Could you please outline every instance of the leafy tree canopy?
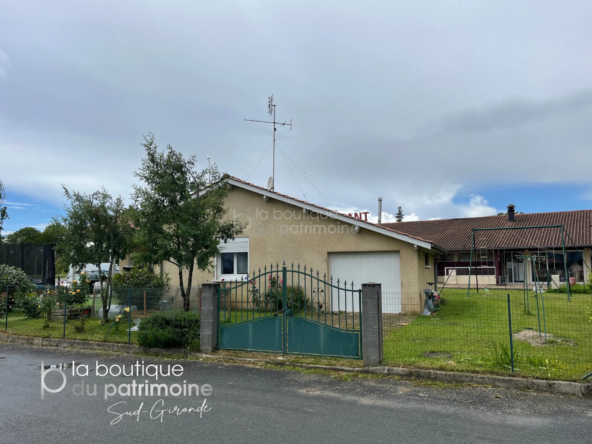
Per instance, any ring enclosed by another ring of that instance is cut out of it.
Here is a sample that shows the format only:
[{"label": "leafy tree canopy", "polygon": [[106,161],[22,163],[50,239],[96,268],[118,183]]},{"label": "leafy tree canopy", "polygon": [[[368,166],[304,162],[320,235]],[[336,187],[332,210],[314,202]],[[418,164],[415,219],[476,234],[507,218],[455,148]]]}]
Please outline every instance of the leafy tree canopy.
[{"label": "leafy tree canopy", "polygon": [[[1,237],[1,232],[3,229],[3,222],[7,219],[9,218],[7,211],[7,208],[3,206],[3,205],[5,198],[5,189],[3,184],[1,180],[0,181],[0,235]],[[0,236],[0,243],[1,241],[2,240]]]},{"label": "leafy tree canopy", "polygon": [[404,214],[401,206],[399,206],[395,218],[396,218],[396,222],[402,222],[404,217]]},{"label": "leafy tree canopy", "polygon": [[[66,229],[57,247],[58,253],[66,257],[73,266],[79,269],[88,263],[99,265],[99,273],[101,263],[109,263],[107,284],[110,289],[115,262],[126,257],[131,249],[134,230],[130,223],[129,212],[126,208],[121,197],[113,198],[104,188],[89,195],[70,191],[64,186],[65,194],[71,204],[66,209],[66,214],[61,221]],[[107,321],[108,312],[111,305],[112,292],[103,292],[103,281],[100,280],[104,320]]]},{"label": "leafy tree canopy", "polygon": [[[224,204],[227,193],[225,181],[215,165],[198,173],[195,169],[196,156],[185,158],[169,145],[164,151],[159,151],[153,135],[149,134],[144,140],[146,155],[139,170],[135,174],[144,184],[134,187],[134,225],[138,228],[137,239],[143,250],[139,255],[145,263],[169,262],[177,267],[182,296],[185,303],[185,309],[189,309],[189,303],[194,267],[204,271],[211,266],[213,259],[220,253],[219,242],[232,239],[242,231],[242,227],[234,221],[225,219],[226,211]],[[207,181],[210,174],[213,186]]]},{"label": "leafy tree canopy", "polygon": [[37,229],[33,227],[25,227],[6,236],[6,242],[12,244],[22,243],[29,244],[42,244],[42,232]]}]

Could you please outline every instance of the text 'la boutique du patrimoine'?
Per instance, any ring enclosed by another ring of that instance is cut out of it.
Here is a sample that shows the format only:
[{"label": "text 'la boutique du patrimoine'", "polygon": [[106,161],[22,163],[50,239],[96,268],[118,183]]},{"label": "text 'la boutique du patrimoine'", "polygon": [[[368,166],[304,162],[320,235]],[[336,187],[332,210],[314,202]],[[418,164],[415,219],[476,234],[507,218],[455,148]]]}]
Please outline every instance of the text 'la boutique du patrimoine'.
[{"label": "text 'la boutique du patrimoine'", "polygon": [[[104,399],[115,396],[129,397],[138,396],[171,396],[175,397],[184,396],[210,396],[213,390],[210,384],[204,384],[188,383],[184,380],[180,383],[168,384],[151,382],[147,379],[138,383],[135,379],[128,383],[115,384],[109,383],[104,384]],[[45,392],[52,393],[59,393],[67,386],[68,376],[75,377],[75,384],[72,388],[73,394],[77,396],[97,396],[97,384],[89,384],[85,386],[85,381],[77,378],[88,377],[91,370],[88,365],[72,362],[71,369],[71,375],[67,375],[61,368],[52,368],[46,369],[42,362],[41,368],[42,398]],[[172,377],[181,378],[184,373],[184,367],[179,364],[172,365],[168,364],[151,364],[145,365],[144,361],[126,365],[115,364],[108,366],[97,361],[94,369],[96,377],[117,377],[122,376],[140,378],[153,378],[157,381],[161,378]],[[62,377],[62,385],[58,388],[51,388],[46,385],[45,380],[46,375],[51,372],[58,372]]]}]

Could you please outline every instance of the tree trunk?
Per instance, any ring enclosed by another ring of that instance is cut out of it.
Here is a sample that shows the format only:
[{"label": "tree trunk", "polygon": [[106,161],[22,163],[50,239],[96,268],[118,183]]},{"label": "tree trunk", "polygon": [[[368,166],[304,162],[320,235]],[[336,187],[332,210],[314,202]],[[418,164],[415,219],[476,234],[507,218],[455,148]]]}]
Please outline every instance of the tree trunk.
[{"label": "tree trunk", "polygon": [[99,278],[100,288],[101,299],[103,310],[103,321],[108,324],[108,315],[109,309],[107,303],[108,302],[106,297],[104,294],[104,292],[102,276],[101,264],[99,262],[98,267]]},{"label": "tree trunk", "polygon": [[192,286],[192,278],[194,267],[193,263],[189,269],[188,275],[187,290],[185,293],[184,304],[184,311],[188,312],[189,310],[190,312],[190,299]]},{"label": "tree trunk", "polygon": [[[112,284],[111,286],[112,280],[112,275],[114,258],[113,257],[111,253],[110,258],[108,276],[108,282],[107,280],[109,306],[110,308],[112,301],[112,293],[113,295],[112,288]],[[130,310],[131,312],[131,308],[130,306]]]},{"label": "tree trunk", "polygon": [[182,297],[184,306],[185,309],[185,304],[187,299],[183,281],[183,275],[182,266],[180,265],[178,266],[179,274],[179,284]]},{"label": "tree trunk", "polygon": [[[93,293],[92,300],[91,314],[91,318],[94,318],[95,314],[95,307],[96,295],[95,286],[93,283],[93,290],[92,288]],[[99,283],[100,281],[100,263],[99,265]]]}]

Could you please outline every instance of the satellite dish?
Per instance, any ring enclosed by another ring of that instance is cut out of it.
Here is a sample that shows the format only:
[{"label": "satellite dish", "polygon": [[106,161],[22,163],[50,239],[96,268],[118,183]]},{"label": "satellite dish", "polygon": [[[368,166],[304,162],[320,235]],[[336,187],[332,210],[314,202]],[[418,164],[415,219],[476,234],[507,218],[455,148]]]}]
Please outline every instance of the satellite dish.
[{"label": "satellite dish", "polygon": [[273,188],[273,177],[270,177],[268,180],[267,187],[268,191],[271,191]]}]

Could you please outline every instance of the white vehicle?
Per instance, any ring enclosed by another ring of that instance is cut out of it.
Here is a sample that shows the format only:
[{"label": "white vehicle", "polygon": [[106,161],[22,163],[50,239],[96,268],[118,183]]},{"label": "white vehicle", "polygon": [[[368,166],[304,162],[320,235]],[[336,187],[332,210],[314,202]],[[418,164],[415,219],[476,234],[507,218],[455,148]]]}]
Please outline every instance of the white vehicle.
[{"label": "white vehicle", "polygon": [[[59,284],[62,285],[68,286],[72,284],[73,280],[80,281],[80,274],[75,272],[74,267],[70,266],[70,269],[67,275],[62,277],[60,275],[60,280]],[[88,275],[92,276],[94,274],[98,277],[99,267],[95,264],[86,264],[81,271],[85,271]],[[101,263],[100,266],[102,274],[107,275],[109,268],[109,263]],[[113,273],[119,272],[119,267],[116,263],[114,266]]]}]

